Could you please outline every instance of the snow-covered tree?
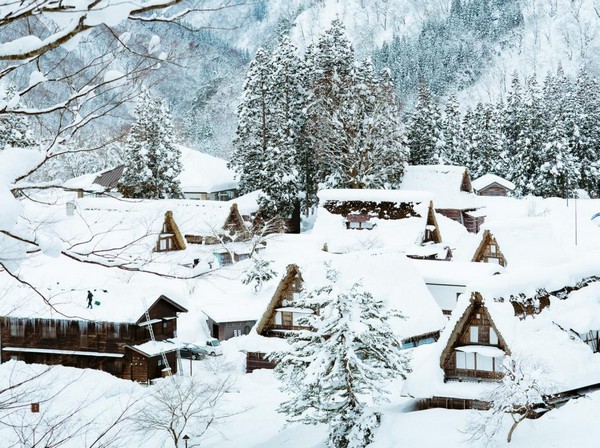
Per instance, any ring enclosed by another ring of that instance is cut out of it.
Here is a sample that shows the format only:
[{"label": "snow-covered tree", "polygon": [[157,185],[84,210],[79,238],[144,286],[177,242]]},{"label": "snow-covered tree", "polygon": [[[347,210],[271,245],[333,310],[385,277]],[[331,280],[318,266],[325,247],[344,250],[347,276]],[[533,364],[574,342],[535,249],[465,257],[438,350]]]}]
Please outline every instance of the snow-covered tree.
[{"label": "snow-covered tree", "polygon": [[132,127],[128,136],[125,157],[126,169],[119,185],[119,189],[125,197],[132,198],[162,199],[167,198],[181,198],[182,194],[179,182],[177,178],[181,172],[181,153],[175,142],[169,111],[161,99],[150,96],[149,92],[145,91],[140,95],[135,111],[136,120]]},{"label": "snow-covered tree", "polygon": [[291,345],[289,352],[277,354],[279,362],[275,371],[276,375],[282,382],[281,389],[291,397],[280,405],[279,411],[286,414],[289,421],[300,421],[308,424],[325,423],[329,425],[328,445],[333,448],[362,447],[369,445],[379,421],[379,415],[366,408],[385,399],[385,380],[399,376],[404,377],[409,371],[407,355],[399,350],[400,345],[390,325],[391,319],[402,318],[400,312],[387,310],[383,302],[372,294],[358,281],[349,287],[338,284],[339,273],[328,265],[325,285],[303,293],[294,305],[313,310],[315,314],[309,314],[304,323],[311,329],[293,333],[288,340]]},{"label": "snow-covered tree", "polygon": [[455,94],[452,94],[447,100],[442,121],[442,125],[443,145],[440,145],[437,159],[443,164],[449,164],[464,165],[466,159],[464,143],[462,138],[463,134],[461,113],[459,108],[460,106]]},{"label": "snow-covered tree", "polygon": [[274,278],[278,274],[271,268],[272,261],[263,259],[258,257],[254,257],[252,267],[248,269],[245,276],[242,281],[243,284],[253,284],[254,291],[257,293],[262,289],[263,284]]},{"label": "snow-covered tree", "polygon": [[242,99],[238,108],[238,124],[236,132],[236,137],[233,143],[234,151],[229,165],[240,174],[239,189],[241,193],[246,193],[260,189],[264,183],[264,179],[267,175],[264,169],[264,163],[267,156],[270,135],[269,128],[269,92],[272,86],[270,58],[267,51],[261,48],[257,52],[255,58],[250,64],[244,85]]},{"label": "snow-covered tree", "polygon": [[546,368],[524,356],[507,357],[504,361],[504,377],[497,387],[492,390],[485,399],[492,404],[489,411],[483,412],[476,420],[469,423],[467,431],[474,440],[479,440],[487,446],[493,445],[495,437],[504,430],[506,418],[510,417],[512,422],[507,435],[507,442],[511,442],[513,434],[517,427],[523,420],[535,416],[535,410],[546,406],[548,400],[557,389],[556,384],[548,378],[548,373]]},{"label": "snow-covered tree", "polygon": [[410,152],[410,156],[409,161],[411,165],[424,165],[437,163],[438,148],[442,145],[441,126],[441,115],[438,107],[431,97],[429,90],[423,81],[419,87],[417,104],[414,111],[409,120],[406,131],[405,138],[405,144],[408,148]]},{"label": "snow-covered tree", "polygon": [[[0,150],[10,147],[19,148],[30,147],[34,145],[34,141],[29,121],[25,115],[11,114],[2,114],[0,117]],[[19,99],[15,85],[11,85],[6,88],[2,101],[3,104],[10,104],[12,108],[19,106]]]}]

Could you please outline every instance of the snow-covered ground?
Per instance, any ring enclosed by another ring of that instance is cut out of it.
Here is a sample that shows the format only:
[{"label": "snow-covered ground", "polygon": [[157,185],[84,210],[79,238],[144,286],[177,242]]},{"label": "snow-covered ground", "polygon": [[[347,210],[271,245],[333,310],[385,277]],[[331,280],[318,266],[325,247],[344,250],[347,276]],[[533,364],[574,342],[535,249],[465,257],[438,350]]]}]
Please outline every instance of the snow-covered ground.
[{"label": "snow-covered ground", "polygon": [[[285,446],[289,448],[325,447],[327,432],[325,425],[309,426],[298,423],[287,424],[284,415],[277,412],[277,407],[285,398],[271,370],[260,370],[245,375],[245,355],[239,351],[241,338],[223,342],[224,356],[192,362],[194,376],[205,379],[226,376],[237,378],[229,388],[218,408],[234,415],[215,425],[203,436],[202,446],[211,448],[256,447],[267,448]],[[155,388],[164,387],[164,379],[151,387],[143,387],[98,371],[57,367],[32,382],[26,393],[17,394],[16,399],[23,407],[2,418],[0,440],[15,441],[11,446],[19,446],[18,435],[36,423],[41,432],[41,414],[30,414],[29,403],[40,401],[47,422],[65,417],[69,410],[77,410],[77,424],[91,423],[67,444],[66,448],[88,446],[90,439],[112,421],[128,403],[142,400]],[[461,411],[440,409],[416,410],[416,400],[401,395],[404,381],[395,379],[390,385],[390,402],[382,406],[383,418],[371,447],[445,447],[482,446],[482,441],[469,441],[468,425],[482,416],[476,411]],[[600,211],[600,200],[582,200],[566,202],[559,199],[545,199],[477,198],[490,222],[501,220],[546,219],[555,235],[558,247],[575,260],[600,254],[600,226],[590,218]],[[506,430],[496,438],[497,446],[526,447],[593,447],[600,437],[600,392],[595,392],[551,411],[538,420],[527,420],[519,426],[510,445],[505,442],[510,417],[506,417]],[[179,318],[179,336],[183,340],[202,344],[209,334],[205,324],[204,303],[213,308],[221,302],[224,310],[236,307],[243,298],[232,293],[244,291],[240,281],[251,262],[245,261],[213,272],[195,280],[182,280],[183,290],[190,292],[186,304],[190,311]],[[260,255],[273,261],[280,279],[287,264],[309,262],[322,250],[322,235],[309,230],[299,235],[275,235],[269,238],[267,249]],[[46,367],[10,362],[0,365],[0,390]],[[157,448],[164,446],[160,437],[128,430],[124,447]],[[442,234],[455,246],[467,247],[477,236],[460,231],[452,223],[441,220]],[[437,348],[432,344],[413,349],[413,366],[417,367],[430,351]],[[190,363],[186,359],[181,366],[183,375],[190,375]]]}]

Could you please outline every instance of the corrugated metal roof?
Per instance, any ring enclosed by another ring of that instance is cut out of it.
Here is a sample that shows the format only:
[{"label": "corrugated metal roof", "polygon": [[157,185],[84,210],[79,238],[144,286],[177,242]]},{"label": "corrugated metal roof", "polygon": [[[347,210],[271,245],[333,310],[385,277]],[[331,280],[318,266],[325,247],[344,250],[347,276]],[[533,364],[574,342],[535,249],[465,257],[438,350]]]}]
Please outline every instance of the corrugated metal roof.
[{"label": "corrugated metal roof", "polygon": [[125,165],[121,165],[109,170],[105,171],[100,174],[96,178],[93,183],[100,185],[104,187],[109,190],[116,188],[124,171]]}]

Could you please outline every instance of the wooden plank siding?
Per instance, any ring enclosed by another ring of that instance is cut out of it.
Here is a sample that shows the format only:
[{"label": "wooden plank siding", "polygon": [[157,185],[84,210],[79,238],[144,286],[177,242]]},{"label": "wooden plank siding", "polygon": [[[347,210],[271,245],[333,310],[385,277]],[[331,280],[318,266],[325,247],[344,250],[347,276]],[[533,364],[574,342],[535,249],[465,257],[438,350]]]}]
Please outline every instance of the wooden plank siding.
[{"label": "wooden plank siding", "polygon": [[509,196],[510,190],[503,186],[495,182],[477,191],[476,194],[480,196]]},{"label": "wooden plank siding", "polygon": [[[145,358],[140,354],[133,355],[128,347],[141,344],[150,340],[148,326],[140,326],[136,324],[146,321],[146,316],[142,315],[137,323],[60,319],[21,318],[0,316],[0,362],[6,362],[12,359],[22,360],[26,362],[53,365],[57,364],[74,367],[102,370],[124,379],[133,379],[144,382],[161,376],[160,371],[151,367],[152,359],[147,357],[146,367],[141,370],[139,357]],[[162,295],[149,309],[150,318],[159,320],[152,325],[156,340],[172,339],[177,333],[177,313],[186,310]],[[68,352],[84,352],[75,354]]]},{"label": "wooden plank siding", "polygon": [[[493,322],[485,306],[480,302],[481,299],[476,292],[471,304],[457,323],[447,345],[442,354],[440,362],[445,374],[445,380],[452,380],[474,379],[483,380],[499,380],[504,376],[501,367],[494,365],[494,371],[487,371],[476,369],[467,369],[457,368],[456,361],[456,347],[475,345],[496,347],[508,354],[510,353],[502,336],[498,331]],[[471,341],[471,327],[477,327],[477,341]],[[497,338],[497,343],[490,342],[490,333],[492,329],[495,333]]]}]

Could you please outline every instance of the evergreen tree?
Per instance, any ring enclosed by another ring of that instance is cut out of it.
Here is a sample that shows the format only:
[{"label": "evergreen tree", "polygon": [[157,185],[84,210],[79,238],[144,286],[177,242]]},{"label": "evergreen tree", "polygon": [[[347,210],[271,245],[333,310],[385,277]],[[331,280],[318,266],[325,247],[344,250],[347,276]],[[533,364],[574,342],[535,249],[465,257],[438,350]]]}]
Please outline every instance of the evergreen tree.
[{"label": "evergreen tree", "polygon": [[[17,147],[21,148],[33,146],[35,144],[29,122],[26,116],[18,114],[0,114],[0,151],[9,147]],[[13,108],[18,106],[18,99],[16,89],[13,85],[7,86],[2,102],[9,104]]]},{"label": "evergreen tree", "polygon": [[286,217],[291,214],[297,202],[301,183],[297,164],[300,139],[307,96],[301,61],[297,54],[297,50],[286,35],[282,35],[272,54],[270,64],[272,71],[271,87],[267,93],[267,111],[268,121],[267,126],[268,142],[264,159],[264,171],[265,177],[261,186],[264,196],[260,199],[261,210],[266,217]]},{"label": "evergreen tree", "polygon": [[257,52],[255,58],[250,64],[244,85],[242,99],[238,108],[238,122],[235,139],[233,143],[234,150],[230,163],[230,167],[240,174],[239,188],[241,194],[248,193],[262,188],[268,175],[264,168],[266,160],[270,137],[270,121],[271,117],[269,112],[270,90],[272,88],[271,61],[267,52],[261,48]]},{"label": "evergreen tree", "polygon": [[410,152],[409,161],[410,165],[424,165],[437,163],[436,156],[439,152],[438,148],[442,144],[440,119],[441,120],[439,109],[432,99],[428,89],[423,81],[419,88],[419,92],[417,104],[408,124],[405,136],[405,144],[408,148]]},{"label": "evergreen tree", "polygon": [[537,194],[547,197],[551,196],[566,197],[570,188],[574,188],[579,184],[581,171],[578,161],[573,153],[573,136],[576,124],[574,117],[574,104],[571,92],[571,87],[560,65],[555,76],[549,73],[544,82],[542,104],[546,129],[544,143],[540,157],[541,164],[538,177],[535,181]]},{"label": "evergreen tree", "polygon": [[439,147],[440,151],[437,157],[440,163],[447,164],[466,165],[466,157],[464,143],[462,137],[463,133],[461,115],[459,108],[459,104],[456,95],[452,94],[448,99],[445,108],[444,117],[442,121],[442,125],[443,145]]},{"label": "evergreen tree", "polygon": [[332,21],[332,26],[320,38],[317,44],[307,55],[306,61],[311,92],[305,130],[306,143],[313,148],[315,158],[318,162],[316,177],[319,183],[323,182],[329,186],[339,185],[339,169],[338,160],[340,153],[347,150],[347,135],[343,125],[342,114],[347,114],[345,102],[351,97],[351,91],[354,62],[354,51],[351,44],[344,34],[344,27],[340,20]]},{"label": "evergreen tree", "polygon": [[488,173],[494,173],[499,171],[497,166],[501,150],[501,140],[497,117],[493,106],[489,104],[478,103],[473,113],[470,136],[470,140],[464,143],[469,147],[468,152],[470,156],[470,161],[467,165],[473,177],[476,178]]},{"label": "evergreen tree", "polygon": [[588,76],[583,67],[578,74],[573,95],[575,117],[571,145],[573,154],[580,163],[580,186],[594,196],[600,196],[600,100],[599,87],[596,80]]},{"label": "evergreen tree", "polygon": [[310,424],[329,423],[328,445],[333,448],[362,447],[369,445],[379,421],[379,415],[366,410],[366,405],[383,400],[382,380],[399,376],[404,377],[409,370],[407,356],[397,349],[399,343],[390,326],[390,318],[402,316],[398,313],[386,310],[382,301],[375,297],[358,282],[349,289],[342,288],[338,283],[339,273],[328,265],[327,282],[323,286],[302,294],[296,306],[313,309],[316,313],[307,315],[305,323],[312,329],[293,333],[288,340],[291,345],[291,352],[278,354],[279,362],[275,370],[276,376],[283,382],[282,389],[291,398],[280,405],[279,411],[285,413],[290,421],[299,421]]},{"label": "evergreen tree", "polygon": [[145,90],[139,97],[135,111],[136,120],[131,129],[127,141],[125,159],[126,168],[119,189],[126,198],[145,198],[150,199],[179,198],[183,197],[177,177],[181,171],[181,154],[174,140],[170,114],[167,108],[161,99],[152,97]]}]

